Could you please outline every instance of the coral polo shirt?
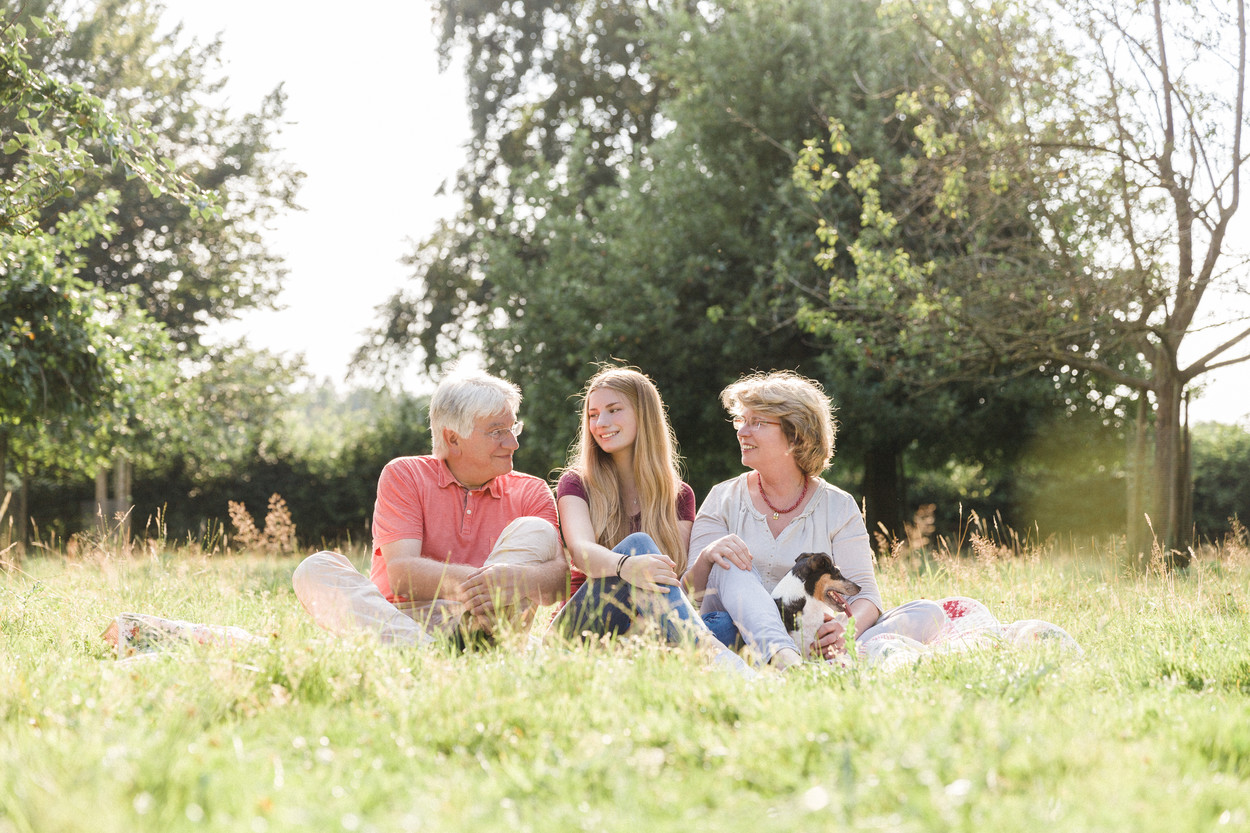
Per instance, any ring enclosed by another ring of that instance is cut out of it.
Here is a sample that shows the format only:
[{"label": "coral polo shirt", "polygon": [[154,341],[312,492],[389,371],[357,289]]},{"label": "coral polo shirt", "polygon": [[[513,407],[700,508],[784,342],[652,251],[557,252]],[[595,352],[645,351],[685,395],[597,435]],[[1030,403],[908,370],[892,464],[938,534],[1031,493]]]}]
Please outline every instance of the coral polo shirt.
[{"label": "coral polo shirt", "polygon": [[392,593],[381,549],[383,545],[405,539],[422,541],[422,557],[441,562],[481,567],[507,525],[519,517],[531,516],[542,518],[558,528],[556,506],[552,493],[545,481],[531,475],[513,472],[494,478],[478,490],[468,491],[455,480],[444,460],[427,455],[397,458],[386,465],[379,479],[372,526],[373,554],[370,578],[386,598],[393,602],[407,600]]}]

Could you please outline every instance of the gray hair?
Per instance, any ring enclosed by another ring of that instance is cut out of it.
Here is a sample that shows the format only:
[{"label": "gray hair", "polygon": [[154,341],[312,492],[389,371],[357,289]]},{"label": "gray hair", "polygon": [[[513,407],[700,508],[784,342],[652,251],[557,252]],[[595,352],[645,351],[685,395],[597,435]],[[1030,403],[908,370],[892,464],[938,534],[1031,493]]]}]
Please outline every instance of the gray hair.
[{"label": "gray hair", "polygon": [[460,436],[469,436],[478,419],[496,414],[506,409],[516,415],[521,402],[521,391],[515,384],[479,371],[454,371],[440,381],[430,400],[429,421],[432,435],[434,457],[446,458],[448,450],[443,437],[443,430],[448,429]]}]

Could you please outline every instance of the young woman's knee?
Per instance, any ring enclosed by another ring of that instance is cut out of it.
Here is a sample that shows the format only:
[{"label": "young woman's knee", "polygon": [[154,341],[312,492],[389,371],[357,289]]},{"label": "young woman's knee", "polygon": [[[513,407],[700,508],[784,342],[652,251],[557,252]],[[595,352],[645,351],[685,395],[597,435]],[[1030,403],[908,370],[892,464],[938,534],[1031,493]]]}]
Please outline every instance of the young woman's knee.
[{"label": "young woman's knee", "polygon": [[614,552],[633,555],[651,553],[659,553],[659,549],[653,539],[645,533],[638,532],[629,535],[613,548]]}]

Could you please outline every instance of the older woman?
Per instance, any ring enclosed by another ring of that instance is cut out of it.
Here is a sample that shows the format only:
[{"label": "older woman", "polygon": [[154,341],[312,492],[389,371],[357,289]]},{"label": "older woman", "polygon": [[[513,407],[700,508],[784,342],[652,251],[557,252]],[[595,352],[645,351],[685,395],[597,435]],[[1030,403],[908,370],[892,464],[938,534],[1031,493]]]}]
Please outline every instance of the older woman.
[{"label": "older woman", "polygon": [[[780,669],[801,661],[801,654],[783,624],[770,592],[803,552],[828,552],[844,576],[860,586],[860,593],[848,600],[860,639],[886,630],[904,633],[923,642],[940,628],[945,617],[935,602],[912,602],[882,616],[883,607],[874,575],[870,542],[859,507],[851,495],[819,478],[832,458],[836,433],[831,402],[817,383],[786,370],[748,376],[727,387],[720,396],[736,430],[743,464],[751,471],[713,487],[698,513],[691,534],[690,552],[697,554],[683,577],[696,593],[703,593],[701,611],[711,623],[727,617],[758,659]],[[823,656],[831,659],[847,649],[843,623],[831,619],[817,631],[815,644]]]}]

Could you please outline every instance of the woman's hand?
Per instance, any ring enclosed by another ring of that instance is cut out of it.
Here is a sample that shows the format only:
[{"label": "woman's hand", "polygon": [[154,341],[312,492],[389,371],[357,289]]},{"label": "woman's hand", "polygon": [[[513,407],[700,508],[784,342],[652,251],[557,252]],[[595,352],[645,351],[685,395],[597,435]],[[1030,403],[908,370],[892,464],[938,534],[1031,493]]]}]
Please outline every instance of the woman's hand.
[{"label": "woman's hand", "polygon": [[620,576],[633,585],[643,589],[655,592],[665,592],[668,588],[679,584],[675,563],[666,554],[644,553],[627,557],[621,565]]},{"label": "woman's hand", "polygon": [[700,555],[701,558],[709,559],[712,563],[724,569],[735,567],[744,570],[750,570],[753,562],[753,557],[745,542],[738,536],[734,534],[728,534],[714,541],[705,548]]},{"label": "woman's hand", "polygon": [[846,620],[842,617],[835,618],[830,614],[826,612],[826,621],[817,629],[813,646],[814,652],[824,659],[829,659],[846,652]]}]

